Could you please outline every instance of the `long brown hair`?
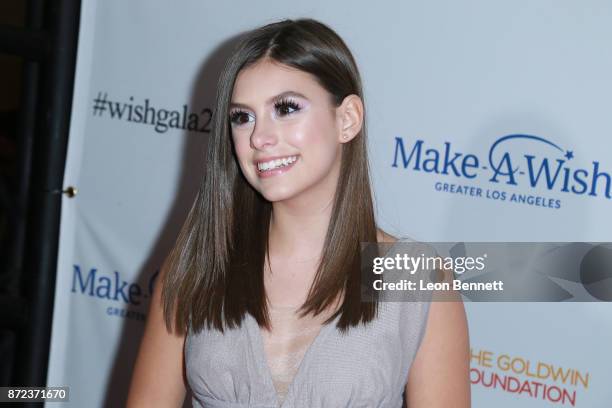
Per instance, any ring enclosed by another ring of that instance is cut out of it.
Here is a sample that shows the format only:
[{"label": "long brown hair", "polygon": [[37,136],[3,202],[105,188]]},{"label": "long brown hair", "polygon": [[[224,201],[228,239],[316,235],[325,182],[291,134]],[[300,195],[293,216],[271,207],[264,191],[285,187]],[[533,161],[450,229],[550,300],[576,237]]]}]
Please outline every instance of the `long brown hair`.
[{"label": "long brown hair", "polygon": [[[240,326],[245,313],[250,313],[261,326],[270,327],[264,287],[264,264],[268,246],[268,228],[273,206],[246,181],[240,170],[234,154],[228,116],[230,101],[236,77],[241,70],[265,57],[313,75],[323,88],[329,92],[335,106],[339,106],[346,96],[353,94],[363,98],[360,76],[352,54],[339,36],[326,25],[311,19],[276,21],[246,34],[227,63],[219,80],[211,132],[205,159],[205,173],[198,194],[164,266],[162,297],[166,326],[171,329],[173,322],[181,333],[190,329],[198,333],[205,325],[221,330]],[[343,145],[340,175],[320,262],[307,298],[300,310],[303,315],[310,313],[317,314],[327,309],[340,295],[344,295],[340,307],[325,323],[330,322],[341,313],[337,326],[343,333],[351,326],[371,321],[377,314],[377,302],[362,302],[360,294],[360,242],[376,242],[377,236],[368,166],[365,117],[360,135]]]}]

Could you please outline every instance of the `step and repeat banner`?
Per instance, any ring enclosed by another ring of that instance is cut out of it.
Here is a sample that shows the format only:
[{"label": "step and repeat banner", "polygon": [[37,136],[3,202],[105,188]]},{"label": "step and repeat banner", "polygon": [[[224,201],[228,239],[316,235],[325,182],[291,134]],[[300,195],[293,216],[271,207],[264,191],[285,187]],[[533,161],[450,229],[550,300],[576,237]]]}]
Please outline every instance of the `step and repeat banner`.
[{"label": "step and repeat banner", "polygon": [[[313,17],[327,23],[343,37],[355,55],[363,77],[377,215],[381,227],[392,234],[427,241],[612,242],[612,52],[612,3],[599,0],[572,1],[556,0],[493,2],[485,0],[405,1],[359,3],[351,1],[251,2],[83,0],[65,186],[77,186],[79,195],[63,200],[60,244],[48,380],[50,386],[70,385],[70,406],[123,406],[159,267],[177,235],[204,171],[203,152],[208,141],[216,79],[240,32],[283,18]],[[612,407],[612,305],[604,295],[592,302],[576,302],[575,295],[587,293],[582,276],[545,277],[545,284],[565,294],[563,302],[466,303],[472,352],[471,373],[473,407]],[[599,280],[612,286],[610,270]]]}]

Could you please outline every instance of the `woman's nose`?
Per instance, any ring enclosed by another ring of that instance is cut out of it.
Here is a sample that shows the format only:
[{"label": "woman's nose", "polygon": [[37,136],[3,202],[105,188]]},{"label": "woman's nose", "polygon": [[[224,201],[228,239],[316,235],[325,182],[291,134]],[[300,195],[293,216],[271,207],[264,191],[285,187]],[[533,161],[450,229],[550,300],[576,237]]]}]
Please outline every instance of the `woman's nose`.
[{"label": "woman's nose", "polygon": [[265,115],[261,115],[258,120],[256,120],[255,126],[251,135],[251,147],[258,150],[261,150],[276,144],[278,139],[277,130],[275,127],[271,118],[265,118]]}]

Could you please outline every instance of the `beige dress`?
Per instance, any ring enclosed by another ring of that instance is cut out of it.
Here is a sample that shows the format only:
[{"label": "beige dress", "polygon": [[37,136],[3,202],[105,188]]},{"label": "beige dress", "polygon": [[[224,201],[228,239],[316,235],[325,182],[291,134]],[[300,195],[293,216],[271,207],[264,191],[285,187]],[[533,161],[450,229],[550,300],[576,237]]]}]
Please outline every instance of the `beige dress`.
[{"label": "beige dress", "polygon": [[196,332],[190,328],[185,341],[185,369],[194,408],[311,408],[401,408],[409,370],[424,334],[430,303],[429,296],[422,298],[380,302],[377,317],[365,325],[360,324],[343,333],[336,327],[341,315],[336,316],[329,325],[320,326],[330,315],[297,319],[294,311],[270,306],[272,334],[261,328],[251,314],[245,313],[241,326],[220,331],[206,326]]},{"label": "beige dress", "polygon": [[268,366],[278,398],[279,404],[283,403],[288,391],[289,386],[292,382],[304,355],[321,329],[323,323],[327,316],[320,315],[313,318],[311,314],[300,319],[297,313],[299,306],[281,306],[269,305],[269,312],[272,325],[272,334],[266,330],[261,331]]}]

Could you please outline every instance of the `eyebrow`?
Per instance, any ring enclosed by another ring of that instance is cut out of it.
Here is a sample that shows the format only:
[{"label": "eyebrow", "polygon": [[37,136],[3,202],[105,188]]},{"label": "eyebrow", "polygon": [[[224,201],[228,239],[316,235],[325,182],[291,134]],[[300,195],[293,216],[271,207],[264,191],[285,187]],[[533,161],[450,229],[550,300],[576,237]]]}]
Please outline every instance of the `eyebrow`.
[{"label": "eyebrow", "polygon": [[[266,101],[266,105],[270,105],[279,101],[287,97],[295,97],[304,99],[308,100],[308,98],[302,94],[298,92],[292,91],[285,91],[281,93],[270,98]],[[230,108],[236,108],[251,109],[247,104],[232,102],[230,104]]]}]

